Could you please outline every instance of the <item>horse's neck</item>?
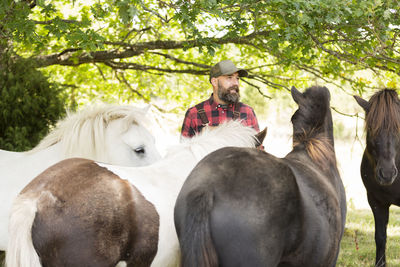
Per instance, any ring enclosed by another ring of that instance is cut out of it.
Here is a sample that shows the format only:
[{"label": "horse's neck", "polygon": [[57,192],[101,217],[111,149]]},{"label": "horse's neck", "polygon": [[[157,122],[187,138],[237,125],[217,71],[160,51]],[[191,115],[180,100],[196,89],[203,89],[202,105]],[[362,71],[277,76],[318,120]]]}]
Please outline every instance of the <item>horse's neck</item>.
[{"label": "horse's neck", "polygon": [[327,138],[327,141],[330,142],[334,152],[334,142],[333,125],[332,116],[329,108],[328,112],[328,115],[326,116],[325,121],[323,127],[323,131],[322,135],[326,137],[324,138]]},{"label": "horse's neck", "polygon": [[[317,129],[314,128],[311,132],[311,134],[307,133],[305,133],[302,131],[295,131],[294,129],[293,133],[299,133],[301,133],[297,135],[295,134],[293,136],[293,146],[296,146],[298,144],[306,143],[308,142],[317,144],[317,142],[326,143],[330,146],[333,153],[335,154],[334,141],[333,126],[331,118],[328,118],[324,124],[320,127]],[[306,150],[306,146],[301,146],[299,147],[305,150]]]},{"label": "horse's neck", "polygon": [[300,144],[300,145],[295,146],[284,158],[288,160],[290,162],[294,161],[295,162],[301,162],[305,164],[306,164],[310,161],[312,161],[309,155],[308,154],[304,144]]},{"label": "horse's neck", "polygon": [[16,159],[11,158],[5,161],[0,161],[0,195],[3,197],[10,197],[10,201],[15,198],[17,194],[21,191],[23,187],[39,174],[47,168],[62,159],[59,154],[58,147],[50,147],[34,153],[26,152],[23,153]]},{"label": "horse's neck", "polygon": [[319,201],[318,196],[323,192],[331,192],[334,194],[338,193],[339,200],[341,207],[345,208],[346,203],[343,184],[336,166],[333,166],[328,169],[322,169],[314,162],[310,158],[305,150],[306,149],[294,149],[283,159],[291,170],[295,178],[299,190],[309,197]]},{"label": "horse's neck", "polygon": [[[168,155],[162,160],[161,165],[170,166],[174,166],[174,170],[180,173],[185,172],[189,172],[204,156],[208,154],[207,152],[212,150],[204,150],[200,147],[195,146],[191,145],[193,146],[188,146],[176,151],[176,152]],[[187,174],[184,178],[186,179]]]},{"label": "horse's neck", "polygon": [[309,154],[304,144],[300,144],[293,148],[294,149],[285,156],[285,160],[287,160],[288,164],[291,168],[307,170],[308,169],[316,173],[320,173],[321,175],[331,177],[332,182],[336,183],[336,179],[340,179],[340,175],[335,162],[327,163],[329,162],[321,162],[326,165],[323,166],[314,161]]},{"label": "horse's neck", "polygon": [[18,158],[19,158],[24,155],[24,152],[16,152],[4,150],[0,150],[0,162],[8,160],[14,160]]},{"label": "horse's neck", "polygon": [[[62,148],[60,144],[57,144],[50,146],[40,150],[34,151],[35,152],[29,151],[24,153],[24,158],[23,160],[30,163],[31,164],[37,164],[40,166],[45,166],[45,165],[49,166],[57,162],[66,158],[66,157],[62,151]],[[18,163],[21,164],[22,162]]]},{"label": "horse's neck", "polygon": [[[178,193],[183,183],[190,172],[200,160],[208,154],[222,147],[228,146],[227,142],[213,142],[209,140],[205,143],[204,140],[197,142],[192,140],[185,144],[185,142],[173,147],[169,148],[167,153],[163,159],[149,166],[131,169],[108,166],[108,167],[119,174],[121,169],[122,178],[126,175],[127,179],[132,179],[132,183],[138,180],[147,185],[150,184],[156,185],[158,191],[159,190],[166,191],[173,195]],[[235,144],[242,147],[250,146],[251,141],[248,142],[242,141]],[[232,141],[230,145],[235,145]]]},{"label": "horse's neck", "polygon": [[101,166],[106,168],[120,177],[127,180],[148,198],[151,202],[164,203],[166,205],[172,205],[183,184],[190,172],[199,161],[188,148],[185,148],[168,154],[162,159],[150,165],[142,167],[132,167],[118,166],[96,162]]},{"label": "horse's neck", "polygon": [[195,161],[196,163],[206,156],[207,155],[221,148],[229,146],[246,147],[250,147],[250,142],[249,144],[245,144],[245,142],[239,142],[235,144],[234,143],[218,142],[211,142],[206,144],[202,143],[195,143],[178,148],[178,149],[174,151],[176,152],[166,156],[169,157],[174,158],[178,158],[182,160],[186,157],[190,158],[190,161]]},{"label": "horse's neck", "polygon": [[145,168],[160,170],[165,170],[165,173],[172,179],[161,179],[158,177],[153,177],[158,183],[165,183],[165,188],[168,190],[173,189],[180,188],[186,179],[190,172],[200,160],[208,154],[224,146],[203,146],[195,144],[191,144],[193,145],[180,147],[175,150],[171,153],[168,153],[165,158]]}]

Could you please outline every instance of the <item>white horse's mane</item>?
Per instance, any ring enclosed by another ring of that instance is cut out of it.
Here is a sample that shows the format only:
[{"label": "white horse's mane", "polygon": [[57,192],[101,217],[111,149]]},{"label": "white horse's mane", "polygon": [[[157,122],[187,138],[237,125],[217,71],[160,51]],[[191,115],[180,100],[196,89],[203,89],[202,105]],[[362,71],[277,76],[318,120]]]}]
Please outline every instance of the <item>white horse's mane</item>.
[{"label": "white horse's mane", "polygon": [[256,130],[248,126],[245,126],[239,121],[230,120],[223,123],[218,126],[212,127],[210,126],[204,127],[202,131],[191,138],[182,138],[181,143],[175,147],[170,148],[166,154],[173,153],[178,149],[184,147],[189,147],[192,152],[197,158],[201,158],[212,151],[226,146],[249,147],[255,147],[257,143],[256,134]]},{"label": "white horse's mane", "polygon": [[58,143],[62,144],[63,152],[68,156],[79,154],[83,155],[102,154],[103,146],[97,145],[105,142],[105,130],[110,122],[117,119],[123,119],[121,134],[130,128],[130,124],[146,125],[150,124],[145,115],[148,110],[127,105],[97,104],[87,107],[77,112],[67,112],[66,117],[58,122],[56,126],[38,145],[27,153],[33,153],[47,148]]}]

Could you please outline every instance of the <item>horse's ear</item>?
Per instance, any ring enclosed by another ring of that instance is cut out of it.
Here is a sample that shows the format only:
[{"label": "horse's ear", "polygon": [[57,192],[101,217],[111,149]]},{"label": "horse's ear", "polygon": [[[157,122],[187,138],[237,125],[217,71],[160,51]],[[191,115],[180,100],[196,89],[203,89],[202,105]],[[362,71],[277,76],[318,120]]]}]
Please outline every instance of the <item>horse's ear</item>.
[{"label": "horse's ear", "polygon": [[256,136],[256,138],[259,143],[258,145],[261,145],[263,142],[266,136],[267,132],[267,127],[265,127],[265,129],[256,134],[255,138]]},{"label": "horse's ear", "polygon": [[304,98],[302,93],[300,91],[299,92],[295,86],[292,86],[291,90],[291,94],[294,101],[298,104],[300,103],[303,98]]},{"label": "horse's ear", "polygon": [[365,112],[368,112],[369,110],[369,106],[370,108],[369,102],[360,97],[356,95],[353,96],[359,105],[363,108]]}]

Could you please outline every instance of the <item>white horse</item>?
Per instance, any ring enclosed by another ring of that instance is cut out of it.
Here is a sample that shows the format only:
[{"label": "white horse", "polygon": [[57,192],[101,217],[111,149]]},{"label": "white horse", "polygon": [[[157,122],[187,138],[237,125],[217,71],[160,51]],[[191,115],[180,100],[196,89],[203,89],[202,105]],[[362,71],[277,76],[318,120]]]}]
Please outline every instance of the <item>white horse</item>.
[{"label": "white horse", "polygon": [[27,185],[15,201],[10,219],[10,236],[6,258],[7,266],[15,267],[52,266],[115,266],[119,264],[127,266],[176,266],[179,262],[179,246],[173,220],[173,211],[176,198],[184,181],[197,162],[209,153],[225,146],[254,147],[257,143],[254,129],[247,127],[236,121],[230,121],[212,129],[204,128],[201,134],[185,141],[168,151],[163,159],[149,166],[138,168],[116,166],[82,159],[69,159],[52,166]]},{"label": "white horse", "polygon": [[76,113],[69,114],[66,118],[59,122],[57,127],[52,131],[32,150],[25,152],[12,152],[1,150],[0,157],[0,250],[5,250],[7,245],[8,218],[12,202],[25,185],[45,169],[61,160],[72,157],[79,157],[91,159],[102,162],[127,166],[142,166],[151,164],[161,158],[155,145],[155,139],[145,127],[151,125],[146,118],[147,109],[138,108],[127,105],[94,105]]}]

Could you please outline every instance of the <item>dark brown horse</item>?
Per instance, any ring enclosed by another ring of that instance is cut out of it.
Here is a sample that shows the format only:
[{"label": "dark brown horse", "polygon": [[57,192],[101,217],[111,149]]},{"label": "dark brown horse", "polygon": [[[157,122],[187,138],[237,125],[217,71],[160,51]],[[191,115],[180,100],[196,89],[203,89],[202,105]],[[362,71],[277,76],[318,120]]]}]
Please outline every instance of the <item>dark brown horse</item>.
[{"label": "dark brown horse", "polygon": [[367,135],[366,140],[366,146],[361,164],[361,176],[367,192],[368,201],[373,213],[375,222],[376,262],[376,266],[386,266],[385,250],[387,235],[386,231],[389,217],[389,208],[392,204],[400,206],[400,181],[398,178],[400,162],[400,156],[398,152],[400,151],[400,102],[397,94],[395,90],[385,89],[376,93],[367,101],[357,96],[355,98],[360,106],[364,109],[366,116],[365,127]]},{"label": "dark brown horse", "polygon": [[243,148],[224,148],[211,153],[198,163],[185,182],[177,199],[174,218],[181,249],[183,267],[199,267],[218,266],[225,267],[250,266],[254,267],[269,266],[291,267],[296,266],[328,267],[335,266],[337,259],[346,216],[346,204],[344,188],[336,166],[329,92],[326,87],[310,87],[303,94],[293,87],[292,96],[299,107],[292,117],[293,129],[293,149],[285,158],[277,158],[263,151]]}]

